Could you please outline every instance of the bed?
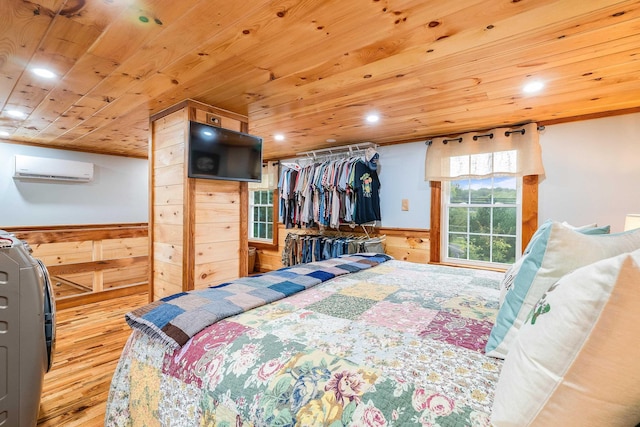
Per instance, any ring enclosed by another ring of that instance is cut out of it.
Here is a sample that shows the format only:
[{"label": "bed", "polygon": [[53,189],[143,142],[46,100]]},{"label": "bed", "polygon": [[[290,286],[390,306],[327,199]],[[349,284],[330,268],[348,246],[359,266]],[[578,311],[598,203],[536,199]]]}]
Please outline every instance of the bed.
[{"label": "bed", "polygon": [[383,254],[355,254],[287,268],[205,289],[164,298],[126,314],[133,329],[113,377],[105,417],[105,426],[442,426],[640,426],[640,346],[634,345],[640,332],[640,292],[640,229],[609,235],[609,226],[574,227],[550,220],[539,227],[519,260],[504,273],[475,269],[418,264],[394,260]]},{"label": "bed", "polygon": [[[327,280],[305,290],[218,321],[196,333],[180,346],[172,346],[135,327],[124,349],[112,381],[105,420],[107,426],[143,425],[190,426],[287,426],[291,425],[364,426],[396,425],[488,426],[494,388],[503,362],[483,355],[483,351],[498,308],[499,284],[503,274],[498,272],[418,264],[390,259],[374,266]],[[321,263],[337,263],[345,259],[331,259]]]}]

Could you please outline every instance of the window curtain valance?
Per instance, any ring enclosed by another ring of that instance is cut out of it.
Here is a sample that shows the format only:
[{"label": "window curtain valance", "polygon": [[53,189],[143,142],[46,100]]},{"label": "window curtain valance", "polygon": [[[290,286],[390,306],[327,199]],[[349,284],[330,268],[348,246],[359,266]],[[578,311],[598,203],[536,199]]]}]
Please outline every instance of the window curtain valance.
[{"label": "window curtain valance", "polygon": [[425,162],[425,181],[444,181],[468,178],[484,178],[492,176],[512,176],[543,175],[544,171],[537,127],[537,123],[531,123],[520,127],[510,128],[498,128],[485,132],[479,132],[467,133],[455,138],[450,137],[433,139],[427,150]]},{"label": "window curtain valance", "polygon": [[274,190],[277,188],[278,180],[278,169],[279,163],[276,161],[270,161],[262,164],[262,178],[261,182],[249,182],[248,187],[250,191],[259,191]]}]

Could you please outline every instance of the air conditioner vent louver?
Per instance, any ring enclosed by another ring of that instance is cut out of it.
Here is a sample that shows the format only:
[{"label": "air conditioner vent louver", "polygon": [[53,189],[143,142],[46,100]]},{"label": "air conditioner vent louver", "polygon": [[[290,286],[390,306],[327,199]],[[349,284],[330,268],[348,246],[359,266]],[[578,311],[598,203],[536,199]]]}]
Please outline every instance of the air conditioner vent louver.
[{"label": "air conditioner vent louver", "polygon": [[80,182],[88,182],[93,179],[94,171],[94,167],[93,163],[75,161],[60,159],[46,158],[16,155],[15,162],[14,179],[46,180]]}]

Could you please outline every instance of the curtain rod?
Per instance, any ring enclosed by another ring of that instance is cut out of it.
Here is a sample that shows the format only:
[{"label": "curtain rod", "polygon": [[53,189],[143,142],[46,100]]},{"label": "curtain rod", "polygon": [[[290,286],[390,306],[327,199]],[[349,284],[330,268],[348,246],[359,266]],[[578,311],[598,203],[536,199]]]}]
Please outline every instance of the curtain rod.
[{"label": "curtain rod", "polygon": [[[523,128],[515,130],[505,131],[505,136],[509,136],[514,133],[519,133],[524,135],[526,129]],[[493,133],[488,133],[486,134],[474,135],[472,140],[476,141],[480,138],[488,137],[489,139],[493,139]],[[446,145],[449,142],[456,142],[461,143],[463,139],[461,136],[456,138],[445,139],[441,142]],[[425,141],[425,145],[430,146],[434,140],[430,139]],[[538,131],[542,131],[546,128],[543,126],[538,126],[537,129]]]}]

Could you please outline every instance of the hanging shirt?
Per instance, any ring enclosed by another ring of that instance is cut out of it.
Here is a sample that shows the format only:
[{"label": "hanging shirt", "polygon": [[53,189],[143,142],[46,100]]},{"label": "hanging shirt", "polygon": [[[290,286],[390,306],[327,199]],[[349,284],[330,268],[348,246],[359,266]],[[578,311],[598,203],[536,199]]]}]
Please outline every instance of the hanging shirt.
[{"label": "hanging shirt", "polygon": [[[380,219],[379,194],[380,185],[376,171],[369,169],[363,159],[354,157],[333,160],[328,160],[321,163],[310,163],[302,168],[283,167],[278,186],[280,190],[280,221],[288,228],[295,227],[312,227],[316,226],[338,228],[341,223],[367,223]],[[363,178],[363,173],[369,174]]]},{"label": "hanging shirt", "polygon": [[293,187],[296,179],[297,179],[298,171],[291,169],[289,175],[289,177],[286,188],[287,190],[285,194],[286,199],[285,210],[285,228],[292,228],[295,224],[296,215],[295,214],[295,203],[294,199],[295,195],[293,191]]},{"label": "hanging shirt", "polygon": [[353,178],[353,186],[355,193],[355,202],[354,222],[357,224],[363,224],[377,220],[381,220],[380,209],[380,200],[379,196],[380,182],[376,171],[372,170],[362,161],[359,161],[354,164]]}]

